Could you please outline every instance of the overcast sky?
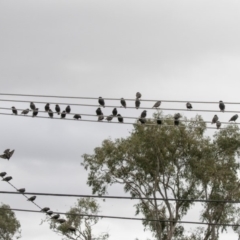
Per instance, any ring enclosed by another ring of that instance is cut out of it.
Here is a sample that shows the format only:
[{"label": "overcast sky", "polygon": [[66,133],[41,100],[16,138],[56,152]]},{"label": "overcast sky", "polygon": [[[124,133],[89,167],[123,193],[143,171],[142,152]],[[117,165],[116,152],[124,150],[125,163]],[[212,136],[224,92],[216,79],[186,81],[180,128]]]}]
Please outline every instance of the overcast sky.
[{"label": "overcast sky", "polygon": [[[240,33],[239,29],[240,15],[240,1],[203,0],[187,1],[182,0],[156,1],[129,0],[113,1],[86,0],[80,1],[59,0],[11,1],[1,0],[0,5],[0,93],[32,94],[116,98],[134,98],[137,91],[142,92],[142,99],[176,100],[239,102],[240,54]],[[15,149],[15,154],[9,162],[5,160],[0,160],[0,171],[7,171],[13,178],[12,183],[19,188],[24,187],[29,191],[80,194],[91,194],[91,189],[86,185],[87,173],[80,164],[83,160],[81,156],[85,153],[92,153],[94,148],[100,145],[104,139],[126,137],[132,129],[132,125],[103,124],[87,122],[61,121],[46,119],[37,119],[0,115],[0,153],[7,148]],[[149,232],[143,232],[141,222],[102,219],[95,232],[109,232],[111,240],[132,240],[137,237],[142,240],[152,236]],[[62,239],[48,228],[47,224],[39,225],[43,216],[39,214],[16,212],[17,217],[21,222],[23,240]],[[109,200],[105,202],[99,201],[102,207],[101,214],[134,217],[133,201]],[[66,212],[75,202],[76,198],[59,198],[38,196],[36,202],[41,206],[48,206],[56,211]],[[37,209],[20,196],[2,194],[0,200],[14,208]],[[26,98],[1,96],[1,99],[12,99],[32,101],[44,101],[97,104],[95,100],[89,101],[79,100]],[[0,107],[28,108],[29,104],[0,101]],[[95,114],[95,108],[72,106],[72,112]],[[121,109],[121,114],[136,117],[140,114],[141,110]],[[193,106],[198,109],[218,109],[218,105],[201,104]],[[109,195],[123,195],[123,190],[119,187],[114,187],[109,190]],[[163,103],[161,107],[184,108],[185,104],[169,104]],[[0,182],[1,190],[13,191],[7,183]],[[219,114],[221,121],[228,121],[232,114]],[[186,220],[193,221],[198,208],[196,207]],[[237,236],[230,231],[228,235],[222,234],[220,240]],[[205,121],[211,121],[213,114],[203,114]],[[226,107],[239,112],[238,105]],[[183,113],[189,117],[195,116],[196,112]],[[141,103],[146,107],[151,107],[153,103]],[[111,113],[111,109],[104,109],[106,115]],[[43,110],[43,105],[38,104],[39,108]],[[154,111],[148,111],[149,117]],[[209,130],[210,135],[215,131]],[[173,113],[168,111],[163,114]]]}]

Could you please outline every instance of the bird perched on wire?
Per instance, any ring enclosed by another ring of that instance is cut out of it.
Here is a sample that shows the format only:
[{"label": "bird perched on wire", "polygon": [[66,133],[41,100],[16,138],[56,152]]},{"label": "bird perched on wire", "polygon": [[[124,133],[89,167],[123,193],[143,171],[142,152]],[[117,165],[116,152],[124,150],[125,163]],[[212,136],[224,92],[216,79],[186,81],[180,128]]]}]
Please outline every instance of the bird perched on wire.
[{"label": "bird perched on wire", "polygon": [[141,118],[145,118],[147,115],[147,111],[145,109],[141,114]]},{"label": "bird perched on wire", "polygon": [[33,111],[32,117],[36,117],[38,114],[38,108],[35,108]]},{"label": "bird perched on wire", "polygon": [[224,105],[223,101],[219,101],[219,105],[220,111],[224,112],[225,108],[225,103]]},{"label": "bird perched on wire", "polygon": [[18,192],[23,193],[25,192],[25,188],[24,188],[17,189]]},{"label": "bird perched on wire", "polygon": [[157,101],[153,106],[152,108],[157,108],[161,105],[161,101]]},{"label": "bird perched on wire", "polygon": [[17,110],[13,105],[12,110],[13,114],[17,115],[18,114]]},{"label": "bird perched on wire", "polygon": [[30,106],[31,110],[35,110],[35,108],[36,108],[34,103],[32,102],[31,101]]},{"label": "bird perched on wire", "polygon": [[49,211],[45,213],[48,215],[51,216],[53,213],[53,211]]},{"label": "bird perched on wire", "polygon": [[212,118],[212,123],[210,124],[215,124],[218,120],[219,119],[217,115],[214,115],[213,120]]},{"label": "bird perched on wire", "polygon": [[109,122],[113,119],[113,115],[111,115],[107,117],[106,116],[106,120]]},{"label": "bird perched on wire", "polygon": [[60,115],[61,110],[58,104],[56,104],[55,109],[58,115]]},{"label": "bird perched on wire", "polygon": [[61,114],[61,117],[62,119],[66,117],[66,112],[64,110]]},{"label": "bird perched on wire", "polygon": [[217,121],[216,124],[217,129],[220,129],[221,126],[221,122],[219,121]]},{"label": "bird perched on wire", "polygon": [[69,105],[66,107],[66,113],[70,114],[69,113],[71,112],[71,109]]},{"label": "bird perched on wire", "polygon": [[101,97],[99,97],[98,102],[101,106],[105,107],[105,102],[103,98]]},{"label": "bird perched on wire", "polygon": [[28,114],[30,110],[28,109],[26,109],[22,111],[21,114],[27,115]]},{"label": "bird perched on wire", "polygon": [[54,114],[52,110],[50,108],[48,111],[48,114],[50,118],[53,118]]},{"label": "bird perched on wire", "polygon": [[120,102],[123,107],[126,108],[126,100],[125,102],[124,98],[121,98]]},{"label": "bird perched on wire", "polygon": [[114,108],[112,112],[113,116],[116,116],[117,114],[118,113],[116,108]]},{"label": "bird perched on wire", "polygon": [[141,124],[145,124],[146,123],[146,119],[144,118],[139,118],[138,120]]},{"label": "bird perched on wire", "polygon": [[139,108],[141,103],[139,99],[137,98],[136,97],[135,104],[136,109],[138,109]]},{"label": "bird perched on wire", "polygon": [[187,109],[190,109],[191,111],[192,107],[192,106],[190,102],[187,102],[186,105]]},{"label": "bird perched on wire", "polygon": [[10,176],[6,177],[1,180],[4,181],[8,182],[12,179],[14,179]]},{"label": "bird perched on wire", "polygon": [[33,202],[36,198],[36,196],[33,196],[27,199],[29,200],[26,201],[29,201]]},{"label": "bird perched on wire", "polygon": [[100,121],[104,120],[104,116],[103,115],[99,115],[98,117],[98,121]]},{"label": "bird perched on wire", "polygon": [[46,212],[50,210],[50,208],[49,207],[45,207],[41,209],[42,212]]},{"label": "bird perched on wire", "polygon": [[101,108],[97,108],[96,113],[98,116],[101,115],[103,115]]},{"label": "bird perched on wire", "polygon": [[12,156],[15,150],[10,151],[10,149],[6,149],[2,155],[0,155],[0,159],[1,158],[5,159],[10,160],[10,159]]},{"label": "bird perched on wire", "polygon": [[48,112],[50,108],[50,104],[48,102],[45,106],[45,111]]},{"label": "bird perched on wire", "polygon": [[140,96],[142,96],[140,92],[138,92],[136,94],[136,98],[138,99],[142,97]]},{"label": "bird perched on wire", "polygon": [[76,114],[72,117],[77,120],[80,118],[81,120],[81,115],[80,114]]},{"label": "bird perched on wire", "polygon": [[117,114],[118,120],[120,123],[123,123],[123,117],[119,114]]},{"label": "bird perched on wire", "polygon": [[0,178],[1,176],[2,178],[8,173],[4,172],[1,172],[0,174]]},{"label": "bird perched on wire", "polygon": [[182,117],[180,113],[176,113],[175,115],[174,113],[174,119],[178,120],[178,119]]},{"label": "bird perched on wire", "polygon": [[60,216],[59,214],[58,214],[54,215],[50,218],[56,220],[61,217]]},{"label": "bird perched on wire", "polygon": [[235,114],[234,117],[233,115],[229,121],[230,123],[230,121],[234,121],[235,122],[238,118],[238,114]]}]

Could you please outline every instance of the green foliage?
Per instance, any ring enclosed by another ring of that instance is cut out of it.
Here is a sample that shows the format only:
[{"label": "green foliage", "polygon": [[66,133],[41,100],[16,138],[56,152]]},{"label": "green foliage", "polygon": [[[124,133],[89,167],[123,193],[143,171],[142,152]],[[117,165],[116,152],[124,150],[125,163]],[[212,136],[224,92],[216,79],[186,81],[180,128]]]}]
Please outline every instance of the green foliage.
[{"label": "green foliage", "polygon": [[0,239],[3,240],[13,240],[14,238],[18,239],[21,237],[21,233],[20,228],[21,227],[20,222],[16,219],[15,214],[11,209],[10,211],[10,206],[3,204],[0,207]]},{"label": "green foliage", "polygon": [[[158,240],[165,239],[169,240],[184,236],[184,228],[177,223],[188,212],[194,201],[183,201],[170,202],[168,198],[187,199],[196,199],[200,198],[211,199],[236,199],[239,197],[237,172],[240,166],[236,162],[236,157],[238,157],[240,152],[240,137],[239,128],[233,124],[215,134],[212,140],[204,135],[206,126],[201,117],[198,115],[189,122],[186,118],[181,122],[179,126],[169,127],[166,125],[173,125],[173,116],[162,117],[163,125],[159,126],[151,126],[135,124],[134,129],[128,138],[114,140],[108,139],[103,141],[102,146],[95,148],[93,155],[83,154],[84,161],[82,165],[89,171],[88,180],[88,185],[92,187],[92,191],[101,195],[106,194],[108,186],[115,184],[121,184],[126,192],[130,193],[132,197],[140,197],[139,203],[135,205],[136,209],[136,215],[142,213],[146,219],[143,224],[146,228],[151,230],[153,234]],[[229,203],[211,203],[204,203],[201,215],[202,220],[209,223],[228,223],[233,222],[235,209],[233,205]],[[220,227],[216,227],[209,225],[205,232],[205,236],[211,235],[213,240],[217,239]],[[156,201],[149,198],[154,198],[158,197],[163,198],[163,201]],[[155,123],[156,119],[147,121],[147,123]],[[147,219],[154,219],[159,221],[152,222]],[[159,117],[156,113],[155,118]]]}]

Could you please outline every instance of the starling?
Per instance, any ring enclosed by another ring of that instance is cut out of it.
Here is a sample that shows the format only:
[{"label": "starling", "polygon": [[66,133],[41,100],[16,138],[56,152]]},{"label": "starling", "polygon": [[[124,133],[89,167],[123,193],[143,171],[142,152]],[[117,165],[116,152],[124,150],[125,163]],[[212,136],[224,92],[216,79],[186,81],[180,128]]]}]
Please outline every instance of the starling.
[{"label": "starling", "polygon": [[33,202],[36,198],[36,196],[33,196],[27,199],[29,200],[26,201],[29,201]]},{"label": "starling", "polygon": [[186,105],[187,109],[190,109],[191,111],[192,107],[192,106],[190,102],[187,102]]},{"label": "starling", "polygon": [[101,108],[98,108],[96,111],[96,113],[99,117],[99,115],[103,115]]},{"label": "starling", "polygon": [[17,189],[18,192],[23,193],[25,192],[25,188],[24,188]]},{"label": "starling", "polygon": [[28,114],[30,110],[28,109],[26,109],[22,111],[21,114],[27,115]]},{"label": "starling", "polygon": [[210,124],[215,124],[218,120],[218,116],[216,115],[215,114],[212,120],[212,123]]},{"label": "starling", "polygon": [[12,178],[13,177],[9,176],[2,179],[2,181],[4,181],[9,182]]},{"label": "starling", "polygon": [[177,126],[179,125],[179,119],[175,119],[174,121],[174,125]]},{"label": "starling", "polygon": [[52,118],[53,118],[54,113],[53,112],[50,108],[48,111],[48,114],[51,119]]},{"label": "starling", "polygon": [[32,117],[34,117],[38,115],[38,108],[35,108],[33,111]]},{"label": "starling", "polygon": [[0,178],[1,176],[2,178],[8,173],[4,172],[1,172],[0,174]]},{"label": "starling", "polygon": [[46,212],[50,210],[50,208],[49,207],[45,207],[41,209],[42,212]]},{"label": "starling", "polygon": [[71,112],[71,109],[69,105],[66,107],[66,113],[70,114],[69,113]]},{"label": "starling", "polygon": [[153,106],[152,108],[157,108],[161,105],[161,101],[157,101]]},{"label": "starling", "polygon": [[116,115],[118,116],[118,121],[121,123],[123,123],[123,118],[120,114]]},{"label": "starling", "polygon": [[7,154],[10,152],[10,149],[7,149],[3,152]]},{"label": "starling", "polygon": [[105,103],[103,98],[101,97],[100,96],[98,101],[101,106],[105,107]]},{"label": "starling", "polygon": [[234,121],[235,123],[236,119],[237,121],[238,115],[237,113],[236,115],[232,116],[230,120],[229,119],[229,123],[230,121]]},{"label": "starling", "polygon": [[136,97],[135,106],[137,110],[140,106],[140,104],[141,104],[139,99],[137,98]]},{"label": "starling", "polygon": [[50,104],[48,102],[45,106],[45,111],[48,112],[50,108]]},{"label": "starling", "polygon": [[145,118],[147,115],[147,111],[145,109],[141,114],[141,118]]},{"label": "starling", "polygon": [[66,222],[66,220],[64,219],[57,219],[57,222],[61,224]]},{"label": "starling", "polygon": [[138,99],[142,97],[140,96],[142,96],[140,92],[138,92],[136,94],[136,98]]},{"label": "starling", "polygon": [[113,119],[113,115],[111,115],[107,117],[106,116],[106,120],[109,122]]},{"label": "starling", "polygon": [[217,129],[219,129],[221,126],[221,122],[219,121],[217,121],[216,124]]},{"label": "starling", "polygon": [[177,120],[182,117],[180,114],[181,113],[177,113],[174,115],[174,119]]},{"label": "starling", "polygon": [[125,108],[126,108],[126,102],[123,97],[122,99],[121,97],[121,101],[120,101],[122,106]]},{"label": "starling", "polygon": [[51,216],[53,213],[53,211],[49,211],[45,213],[48,215]]},{"label": "starling", "polygon": [[50,218],[56,220],[61,217],[60,216],[59,214],[58,214],[54,215]]},{"label": "starling", "polygon": [[157,124],[161,125],[162,123],[162,121],[159,117],[157,120]]},{"label": "starling", "polygon": [[225,108],[225,104],[221,101],[219,101],[219,105],[220,111],[224,112]]},{"label": "starling", "polygon": [[142,123],[140,124],[145,124],[146,123],[146,119],[144,118],[139,118],[138,120]]},{"label": "starling", "polygon": [[117,109],[115,107],[112,112],[113,116],[116,116],[117,114]]},{"label": "starling", "polygon": [[35,110],[35,108],[36,108],[34,103],[32,101],[30,104],[30,108],[33,110]]},{"label": "starling", "polygon": [[103,115],[99,115],[98,117],[98,121],[102,121],[104,118],[104,116]]},{"label": "starling", "polygon": [[75,118],[77,121],[80,117],[81,120],[81,115],[80,114],[76,114],[72,117]]},{"label": "starling", "polygon": [[18,114],[17,110],[13,105],[12,110],[13,114],[17,115]]},{"label": "starling", "polygon": [[0,158],[7,159],[9,160],[12,156],[15,150],[10,151],[10,149],[7,149],[5,150],[3,155],[0,155]]},{"label": "starling", "polygon": [[77,229],[71,226],[69,226],[68,229],[70,232],[75,232],[76,230]]},{"label": "starling", "polygon": [[61,111],[59,106],[58,103],[55,107],[55,109],[58,114],[59,115]]},{"label": "starling", "polygon": [[65,118],[66,116],[66,112],[64,110],[61,114],[61,118]]}]

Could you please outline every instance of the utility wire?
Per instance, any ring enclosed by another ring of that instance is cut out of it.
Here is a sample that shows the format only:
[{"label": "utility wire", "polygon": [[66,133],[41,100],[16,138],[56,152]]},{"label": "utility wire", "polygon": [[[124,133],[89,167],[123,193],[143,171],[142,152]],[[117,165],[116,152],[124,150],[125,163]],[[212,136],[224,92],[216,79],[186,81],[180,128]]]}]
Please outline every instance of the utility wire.
[{"label": "utility wire", "polygon": [[[100,196],[93,195],[73,194],[66,194],[52,193],[48,193],[30,192],[26,192],[23,194],[28,195],[36,195],[45,196],[64,197],[74,197],[85,198],[87,197],[92,198],[111,199],[131,200],[139,200],[139,199],[143,200],[147,200],[170,201],[179,202],[183,201],[188,202],[206,202],[225,203],[236,203],[236,204],[240,203],[240,200],[218,200],[204,199],[184,199],[166,198],[162,198],[142,197],[133,197],[113,196],[104,196],[106,195]],[[4,191],[0,191],[1,194],[22,194],[18,192]]]},{"label": "utility wire", "polygon": [[[58,214],[74,216],[90,217],[105,218],[115,219],[130,220],[145,221],[154,222],[172,222],[182,224],[193,224],[204,225],[208,225],[232,227],[240,227],[240,225],[238,224],[230,224],[212,223],[201,222],[185,221],[167,220],[162,220],[150,219],[142,218],[124,217],[117,216],[101,215],[83,214],[78,214],[62,212],[55,212],[53,213]],[[4,208],[0,208],[1,209],[8,211],[8,210],[24,212],[39,213],[44,213],[39,211],[33,210],[22,209],[12,208],[8,209]]]},{"label": "utility wire", "polygon": [[[21,94],[14,94],[4,93],[0,93],[0,95],[5,96],[14,96],[35,97],[52,98],[60,98],[79,99],[96,100],[100,99],[99,98],[93,97],[85,97],[67,96],[62,96],[44,95],[39,95]],[[145,101],[156,102],[160,100],[162,101],[160,102],[170,102],[185,103],[189,102],[192,103],[215,104],[219,104],[218,100],[217,102],[199,101],[180,100],[163,100],[159,99],[155,100],[151,99],[140,99],[141,101]],[[104,100],[116,100],[120,101],[122,99],[120,98],[104,98]],[[240,106],[240,102],[223,102],[226,104],[239,104]],[[134,98],[132,99],[125,99],[125,101],[135,101],[136,99]]]}]

